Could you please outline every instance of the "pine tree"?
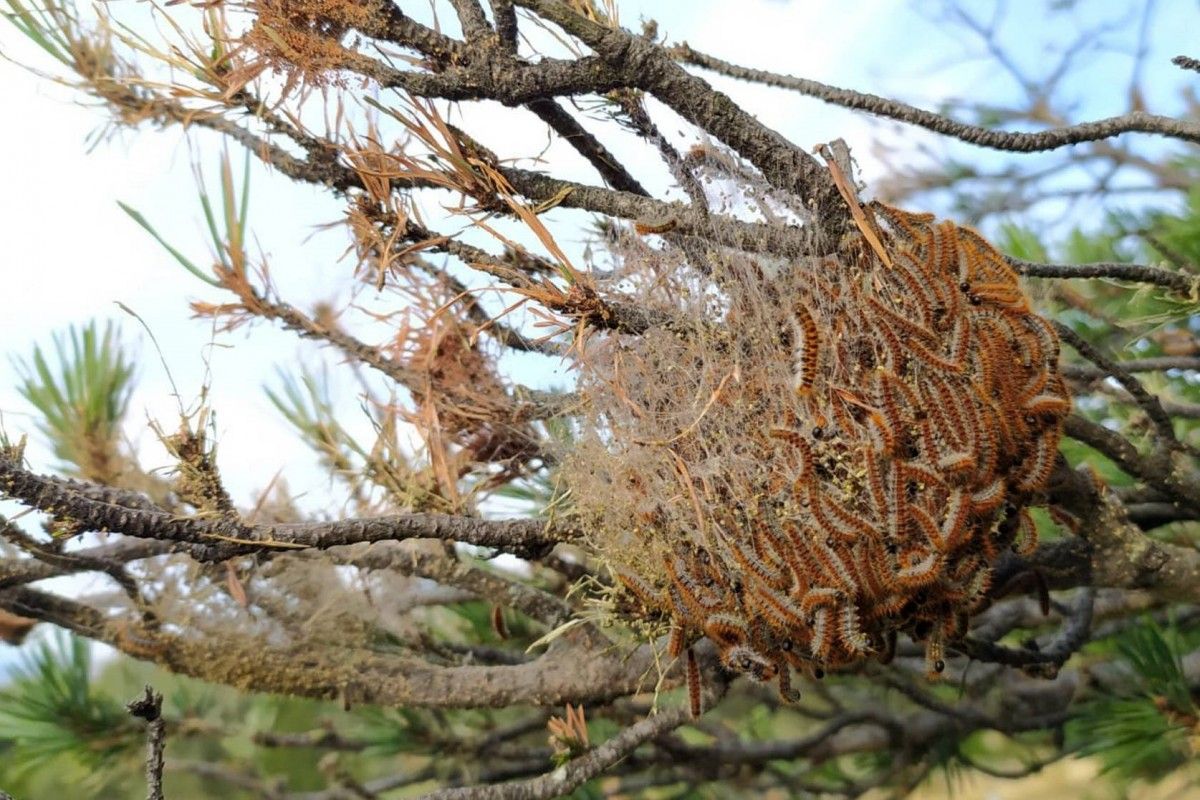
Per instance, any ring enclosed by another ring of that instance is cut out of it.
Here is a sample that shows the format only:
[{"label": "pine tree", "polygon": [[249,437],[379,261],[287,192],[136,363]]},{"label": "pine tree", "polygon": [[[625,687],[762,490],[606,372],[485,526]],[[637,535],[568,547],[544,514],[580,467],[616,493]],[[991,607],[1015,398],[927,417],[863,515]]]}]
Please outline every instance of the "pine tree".
[{"label": "pine tree", "polygon": [[[122,24],[118,7],[8,1],[7,20],[45,52],[44,69],[99,104],[113,129],[151,127],[223,136],[216,187],[199,182],[195,212],[210,240],[206,257],[176,242],[153,210],[122,205],[134,233],[151,237],[196,282],[190,312],[216,331],[285,329],[336,356],[249,377],[329,477],[332,501],[317,509],[268,474],[249,503],[228,488],[212,398],[179,399],[178,418],[151,424],[172,469],[156,471],[130,437],[137,380],[152,357],[117,328],[84,321],[15,361],[33,424],[7,422],[0,443],[0,497],[20,512],[0,520],[0,636],[24,658],[0,693],[0,787],[18,796],[57,796],[68,785],[106,796],[315,798],[767,797],[909,792],[986,777],[1020,779],[1077,756],[1099,765],[1114,792],[1170,777],[1174,791],[1195,781],[1200,654],[1200,440],[1200,206],[1195,99],[1176,117],[1148,113],[1143,83],[1153,8],[1145,5],[1126,113],[1078,123],[1057,90],[1086,43],[1108,29],[1092,4],[1058,3],[1044,19],[1097,12],[1078,42],[1057,43],[1061,61],[1027,74],[1004,49],[998,27],[951,6],[941,23],[981,45],[1022,90],[1010,103],[976,96],[929,111],[903,102],[728,63],[657,31],[622,28],[615,5],[584,0],[451,0],[437,15],[393,0],[264,0],[156,6],[152,30]],[[252,164],[339,202],[356,288],[345,301],[305,308],[289,300],[254,235]],[[864,187],[845,141],[803,149],[711,85],[714,74],[801,94],[930,133],[930,149],[882,150],[888,176]],[[567,180],[571,162],[489,150],[489,136],[512,115],[537,119],[592,172],[586,181]],[[636,177],[627,138],[661,160],[674,185],[658,194]],[[347,415],[333,372],[354,380],[358,414]],[[26,435],[47,443],[53,463],[30,464]],[[121,654],[98,669],[89,640]],[[1193,77],[1198,62],[1180,56],[1176,76]],[[552,365],[570,367],[557,387],[543,377]]]}]

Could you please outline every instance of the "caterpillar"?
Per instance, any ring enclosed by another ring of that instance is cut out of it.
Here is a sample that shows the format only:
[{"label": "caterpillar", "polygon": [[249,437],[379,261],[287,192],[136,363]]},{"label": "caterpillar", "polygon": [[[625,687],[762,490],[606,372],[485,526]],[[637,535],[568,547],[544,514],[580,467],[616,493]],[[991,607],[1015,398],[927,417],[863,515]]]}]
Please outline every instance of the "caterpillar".
[{"label": "caterpillar", "polygon": [[793,332],[793,389],[797,396],[804,398],[811,394],[816,380],[820,350],[817,325],[813,315],[807,304],[802,301],[797,301],[792,310]]},{"label": "caterpillar", "polygon": [[1058,451],[1059,428],[1052,428],[1038,437],[1033,452],[1021,466],[1022,476],[1016,486],[1017,490],[1026,494],[1030,494],[1040,490],[1044,487],[1053,472]]},{"label": "caterpillar", "polygon": [[689,699],[690,712],[693,719],[698,718],[702,714],[701,701],[701,679],[699,667],[693,649],[689,647],[686,652],[687,665],[686,680]]}]

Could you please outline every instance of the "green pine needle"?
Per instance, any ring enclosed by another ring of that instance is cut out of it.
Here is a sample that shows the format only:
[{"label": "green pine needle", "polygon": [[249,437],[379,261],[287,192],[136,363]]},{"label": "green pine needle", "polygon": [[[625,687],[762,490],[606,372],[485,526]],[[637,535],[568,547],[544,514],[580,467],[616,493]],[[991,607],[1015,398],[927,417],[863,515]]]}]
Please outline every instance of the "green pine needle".
[{"label": "green pine needle", "polygon": [[[62,64],[70,67],[74,60],[68,55],[70,51],[70,43],[63,34],[61,26],[55,23],[54,16],[43,9],[26,7],[20,0],[6,0],[12,12],[4,12],[4,16],[24,35]],[[61,14],[63,9],[55,9]]]},{"label": "green pine needle", "polygon": [[117,201],[118,206],[155,239],[181,265],[189,272],[201,280],[215,287],[220,285],[216,279],[205,273],[177,249],[167,242],[140,212],[121,201]]},{"label": "green pine needle", "polygon": [[18,359],[13,362],[20,380],[18,391],[40,414],[38,427],[51,443],[56,457],[85,473],[100,460],[109,460],[115,455],[121,426],[128,409],[135,373],[132,358],[119,341],[116,327],[110,323],[101,331],[94,321],[80,328],[71,327],[65,334],[53,336],[54,352],[52,356],[37,346],[28,361]]},{"label": "green pine needle", "polygon": [[1182,654],[1187,645],[1174,627],[1164,630],[1148,618],[1124,634],[1117,643],[1117,651],[1132,673],[1125,697],[1099,697],[1085,704],[1080,713],[1067,727],[1068,739],[1074,741],[1079,757],[1096,756],[1103,762],[1105,772],[1124,780],[1139,778],[1157,780],[1188,760],[1191,723],[1199,713],[1182,666]]},{"label": "green pine needle", "polygon": [[111,771],[114,758],[139,753],[143,742],[143,733],[115,699],[98,695],[92,690],[89,647],[85,640],[63,633],[35,647],[14,671],[7,686],[0,690],[0,746],[10,745],[5,765],[14,777],[50,767],[57,758],[66,757],[90,769]]}]

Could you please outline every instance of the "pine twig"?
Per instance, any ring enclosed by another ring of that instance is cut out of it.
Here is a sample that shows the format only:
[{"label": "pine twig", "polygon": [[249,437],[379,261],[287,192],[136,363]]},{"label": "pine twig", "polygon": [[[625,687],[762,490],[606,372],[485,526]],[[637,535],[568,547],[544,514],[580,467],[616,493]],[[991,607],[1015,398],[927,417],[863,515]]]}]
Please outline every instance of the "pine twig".
[{"label": "pine twig", "polygon": [[1138,111],[1094,121],[1030,132],[1005,131],[964,123],[943,115],[880,96],[840,88],[798,77],[738,66],[695,50],[685,43],[671,49],[671,53],[677,60],[738,79],[795,91],[831,104],[862,111],[919,127],[978,146],[1002,151],[1026,153],[1052,150],[1078,143],[1097,141],[1132,132],[1148,133],[1191,142],[1200,142],[1200,126],[1188,121]]},{"label": "pine twig", "polygon": [[154,691],[150,685],[145,685],[143,696],[128,703],[126,707],[130,715],[145,720],[148,724],[148,748],[146,764],[146,774],[148,787],[147,800],[164,800],[163,788],[162,784],[163,780],[165,741],[165,723],[161,715],[163,695]]}]

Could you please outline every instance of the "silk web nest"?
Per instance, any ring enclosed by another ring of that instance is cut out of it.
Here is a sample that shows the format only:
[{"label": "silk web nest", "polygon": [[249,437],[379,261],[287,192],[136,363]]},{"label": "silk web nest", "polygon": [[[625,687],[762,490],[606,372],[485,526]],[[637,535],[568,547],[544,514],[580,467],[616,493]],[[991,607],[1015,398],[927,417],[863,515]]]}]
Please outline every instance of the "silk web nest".
[{"label": "silk web nest", "polygon": [[670,620],[672,656],[683,653],[702,636],[713,641],[726,668],[765,682],[778,678],[783,695],[790,696],[790,669],[817,676],[870,657],[891,658],[898,632],[924,644],[929,675],[943,671],[943,646],[964,634],[969,615],[986,603],[993,566],[1004,551],[1028,552],[1037,541],[1029,506],[1041,502],[1071,402],[1058,369],[1059,344],[1052,325],[1032,311],[1014,272],[990,243],[966,227],[874,203],[835,255],[778,266],[747,255],[714,257],[692,282],[675,278],[665,253],[631,237],[623,241],[624,280],[647,302],[665,304],[699,322],[693,328],[659,327],[640,337],[596,337],[583,352],[579,387],[592,414],[564,467],[582,521],[625,592],[631,614]]}]

